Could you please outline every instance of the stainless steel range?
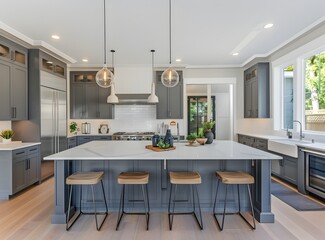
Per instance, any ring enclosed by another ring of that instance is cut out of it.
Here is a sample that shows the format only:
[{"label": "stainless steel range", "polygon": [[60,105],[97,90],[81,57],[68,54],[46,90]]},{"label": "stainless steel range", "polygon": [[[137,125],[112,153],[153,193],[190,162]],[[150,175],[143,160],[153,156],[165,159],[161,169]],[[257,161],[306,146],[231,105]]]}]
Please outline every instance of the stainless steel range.
[{"label": "stainless steel range", "polygon": [[151,140],[151,139],[154,134],[154,132],[117,132],[112,135],[112,140],[127,140],[136,141],[147,140]]}]

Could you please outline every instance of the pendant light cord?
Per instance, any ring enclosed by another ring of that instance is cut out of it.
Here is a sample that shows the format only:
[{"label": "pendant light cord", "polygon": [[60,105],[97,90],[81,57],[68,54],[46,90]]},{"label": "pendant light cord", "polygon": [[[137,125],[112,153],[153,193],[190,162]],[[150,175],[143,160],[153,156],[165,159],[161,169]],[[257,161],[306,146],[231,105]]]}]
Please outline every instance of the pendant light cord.
[{"label": "pendant light cord", "polygon": [[115,50],[111,50],[112,56],[112,63],[113,73],[114,71],[114,56]]},{"label": "pendant light cord", "polygon": [[106,65],[106,0],[104,0],[104,65]]},{"label": "pendant light cord", "polygon": [[151,50],[152,54],[152,82],[154,83],[155,82],[154,67],[154,56],[155,50]]},{"label": "pendant light cord", "polygon": [[171,41],[171,33],[172,35],[171,30],[171,26],[172,28],[171,23],[171,0],[169,0],[169,41],[170,51],[170,55],[169,62],[171,66],[171,54],[172,50]]}]

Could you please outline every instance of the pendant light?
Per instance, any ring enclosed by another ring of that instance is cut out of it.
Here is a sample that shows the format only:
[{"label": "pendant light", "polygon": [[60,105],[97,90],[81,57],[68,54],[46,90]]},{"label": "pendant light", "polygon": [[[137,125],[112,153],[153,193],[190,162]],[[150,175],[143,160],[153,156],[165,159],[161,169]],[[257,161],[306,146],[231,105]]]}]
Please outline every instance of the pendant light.
[{"label": "pendant light", "polygon": [[178,84],[179,80],[179,74],[172,68],[171,63],[171,0],[169,0],[169,68],[166,69],[161,76],[161,80],[163,85],[167,87],[174,87]]},{"label": "pendant light", "polygon": [[149,103],[157,103],[159,102],[158,98],[155,93],[155,81],[154,64],[154,56],[155,50],[151,50],[152,56],[152,78],[151,89],[151,93],[148,98],[147,101]]},{"label": "pendant light", "polygon": [[[114,104],[119,102],[119,100],[115,93],[115,83],[113,79],[111,82],[111,92],[109,96],[107,98],[107,103],[109,103]],[[114,56],[115,50],[111,50],[112,56],[112,65],[114,71]]]},{"label": "pendant light", "polygon": [[104,1],[104,64],[102,69],[97,72],[96,77],[96,82],[99,86],[103,88],[107,88],[111,86],[112,80],[113,82],[114,77],[113,73],[107,68],[106,61],[106,7],[105,0]]}]

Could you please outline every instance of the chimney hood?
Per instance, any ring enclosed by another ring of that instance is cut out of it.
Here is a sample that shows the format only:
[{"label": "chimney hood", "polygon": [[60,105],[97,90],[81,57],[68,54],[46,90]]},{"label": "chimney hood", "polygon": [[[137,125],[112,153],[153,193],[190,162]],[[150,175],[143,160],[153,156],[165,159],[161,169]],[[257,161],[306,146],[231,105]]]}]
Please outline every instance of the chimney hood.
[{"label": "chimney hood", "polygon": [[150,94],[116,94],[119,100],[119,102],[115,104],[122,105],[155,105],[152,103],[148,103],[148,101],[147,100]]}]

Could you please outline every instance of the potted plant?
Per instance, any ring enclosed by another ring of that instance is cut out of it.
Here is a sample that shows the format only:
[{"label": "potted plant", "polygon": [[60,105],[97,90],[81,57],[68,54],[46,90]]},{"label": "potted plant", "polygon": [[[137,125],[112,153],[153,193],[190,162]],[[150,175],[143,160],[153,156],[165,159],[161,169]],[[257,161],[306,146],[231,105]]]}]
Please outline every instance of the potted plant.
[{"label": "potted plant", "polygon": [[194,133],[190,133],[187,137],[186,139],[188,140],[189,145],[192,145],[195,141],[197,137],[197,134],[193,132]]},{"label": "potted plant", "polygon": [[71,133],[72,133],[76,134],[77,132],[77,123],[73,121],[72,121],[69,126],[70,132]]},{"label": "potted plant", "polygon": [[204,135],[207,139],[207,144],[211,144],[213,141],[214,135],[211,131],[211,130],[215,124],[217,122],[213,121],[208,121],[210,122],[204,122],[202,123],[204,131]]},{"label": "potted plant", "polygon": [[204,145],[207,141],[207,139],[204,135],[203,130],[203,128],[199,128],[198,131],[198,135],[196,139],[196,140],[200,145]]},{"label": "potted plant", "polygon": [[14,134],[12,130],[3,130],[1,133],[1,137],[3,138],[2,141],[4,143],[10,143]]}]

